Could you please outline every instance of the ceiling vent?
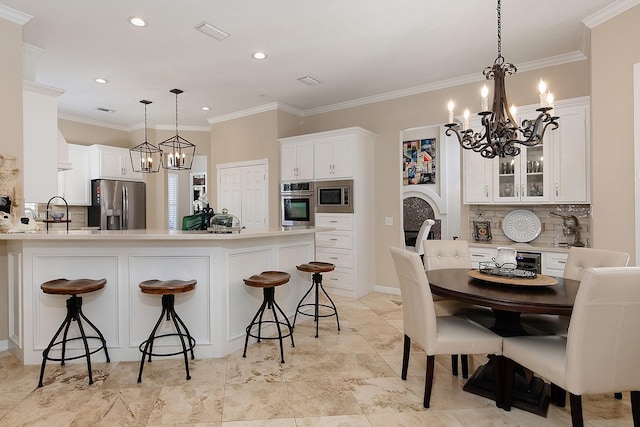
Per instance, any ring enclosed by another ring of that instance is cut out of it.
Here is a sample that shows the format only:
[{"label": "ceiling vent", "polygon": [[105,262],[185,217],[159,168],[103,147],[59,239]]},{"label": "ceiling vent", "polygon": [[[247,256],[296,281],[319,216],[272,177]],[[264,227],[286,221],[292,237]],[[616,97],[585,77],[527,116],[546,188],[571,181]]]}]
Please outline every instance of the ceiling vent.
[{"label": "ceiling vent", "polygon": [[320,84],[320,81],[310,76],[303,76],[305,77],[298,78],[298,80],[310,86],[312,86]]},{"label": "ceiling vent", "polygon": [[114,113],[116,110],[103,107],[97,107],[96,110],[103,112]]},{"label": "ceiling vent", "polygon": [[220,41],[226,39],[230,34],[205,22],[200,25],[196,27],[197,30]]}]

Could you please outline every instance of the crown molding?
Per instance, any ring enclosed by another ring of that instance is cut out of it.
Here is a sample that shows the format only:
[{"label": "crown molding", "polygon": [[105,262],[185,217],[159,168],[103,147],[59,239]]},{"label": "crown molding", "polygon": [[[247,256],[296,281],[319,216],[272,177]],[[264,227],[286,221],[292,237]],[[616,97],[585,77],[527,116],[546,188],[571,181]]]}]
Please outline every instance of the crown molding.
[{"label": "crown molding", "polygon": [[227,121],[252,115],[259,113],[275,110],[281,110],[302,117],[305,111],[282,103],[274,102],[273,103],[265,104],[255,107],[207,119],[209,124],[213,124]]},{"label": "crown molding", "polygon": [[582,20],[582,21],[590,30],[601,24],[624,12],[640,3],[640,0],[619,0]]},{"label": "crown molding", "polygon": [[23,89],[28,90],[32,92],[41,94],[49,96],[53,96],[56,97],[64,93],[65,91],[61,89],[45,85],[29,80],[23,79]]},{"label": "crown molding", "polygon": [[0,4],[0,17],[20,25],[23,25],[30,21],[33,17],[33,16],[14,9],[8,7],[4,5]]},{"label": "crown molding", "polygon": [[[210,131],[210,127],[208,126],[178,126],[178,131],[204,131],[208,132]],[[150,127],[156,130],[176,130],[176,126],[174,125],[157,125],[154,127]],[[140,128],[144,128],[143,124]]]}]

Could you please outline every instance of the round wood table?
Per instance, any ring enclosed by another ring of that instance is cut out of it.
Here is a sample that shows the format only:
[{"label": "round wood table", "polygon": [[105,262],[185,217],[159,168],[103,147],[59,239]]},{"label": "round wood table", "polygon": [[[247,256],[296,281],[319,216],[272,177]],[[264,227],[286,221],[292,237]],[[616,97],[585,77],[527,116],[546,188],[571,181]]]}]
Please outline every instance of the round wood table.
[{"label": "round wood table", "polygon": [[[544,286],[522,279],[517,283],[504,284],[492,282],[493,278],[485,280],[471,277],[469,269],[428,270],[427,274],[432,293],[447,298],[491,308],[495,317],[495,322],[491,329],[502,336],[527,335],[520,323],[521,313],[540,314],[571,315],[573,305],[580,282],[559,277],[554,277],[556,284]],[[513,406],[526,411],[546,416],[549,400],[549,385],[539,378],[531,376],[528,372],[520,371],[515,379],[513,395]],[[478,368],[464,386],[463,390],[495,400],[493,366],[491,357],[488,363]],[[473,272],[474,276],[481,277]]]}]

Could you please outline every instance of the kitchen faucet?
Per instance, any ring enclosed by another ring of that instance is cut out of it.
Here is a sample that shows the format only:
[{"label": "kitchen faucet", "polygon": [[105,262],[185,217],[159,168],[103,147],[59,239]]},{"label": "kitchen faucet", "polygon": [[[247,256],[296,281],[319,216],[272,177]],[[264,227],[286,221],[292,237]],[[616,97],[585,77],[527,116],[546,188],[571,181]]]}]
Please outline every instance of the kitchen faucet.
[{"label": "kitchen faucet", "polygon": [[29,208],[24,208],[25,215],[28,213],[26,212],[30,212],[33,219],[36,220],[37,220],[37,216],[35,211],[33,209]]}]

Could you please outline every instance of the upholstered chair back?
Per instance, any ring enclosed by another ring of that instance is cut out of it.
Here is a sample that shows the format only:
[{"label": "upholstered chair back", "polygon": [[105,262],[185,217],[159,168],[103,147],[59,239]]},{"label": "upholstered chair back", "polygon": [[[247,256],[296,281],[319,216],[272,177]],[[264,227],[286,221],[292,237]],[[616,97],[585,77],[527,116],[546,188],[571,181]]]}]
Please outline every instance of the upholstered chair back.
[{"label": "upholstered chair back", "polygon": [[411,247],[407,247],[408,250],[412,250],[418,253],[419,255],[423,255],[423,249],[422,242],[427,240],[429,232],[431,228],[436,222],[432,219],[427,219],[423,221],[423,222],[419,231],[416,239],[415,246]]},{"label": "upholstered chair back", "polygon": [[424,254],[424,267],[426,271],[437,269],[464,268],[471,268],[471,261],[468,243],[466,240],[426,240],[423,242]]},{"label": "upholstered chair back", "polygon": [[563,274],[563,278],[581,281],[586,269],[590,268],[607,267],[624,267],[628,265],[629,257],[629,253],[616,251],[600,249],[577,247],[570,247]]},{"label": "upholstered chair back", "polygon": [[640,354],[640,334],[638,330],[640,323],[640,267],[612,267],[604,268],[588,269],[585,273],[577,294],[567,336],[566,373],[566,387],[571,393],[580,395],[585,394],[608,393],[633,390],[640,390],[640,369],[638,369],[638,354]]},{"label": "upholstered chair back", "polygon": [[393,247],[390,250],[397,273],[403,306],[403,320],[404,334],[408,336],[415,341],[429,354],[429,349],[434,349],[437,329],[435,310],[429,284],[420,256],[414,252]]}]

